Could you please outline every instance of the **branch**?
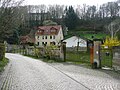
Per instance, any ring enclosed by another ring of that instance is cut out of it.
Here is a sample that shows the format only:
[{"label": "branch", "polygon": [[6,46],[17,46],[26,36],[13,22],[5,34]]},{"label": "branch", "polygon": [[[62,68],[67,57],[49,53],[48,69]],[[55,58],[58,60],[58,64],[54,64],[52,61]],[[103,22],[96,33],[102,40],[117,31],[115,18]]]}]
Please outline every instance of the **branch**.
[{"label": "branch", "polygon": [[116,30],[114,35],[116,35],[117,32],[120,31],[120,25],[119,28]]}]

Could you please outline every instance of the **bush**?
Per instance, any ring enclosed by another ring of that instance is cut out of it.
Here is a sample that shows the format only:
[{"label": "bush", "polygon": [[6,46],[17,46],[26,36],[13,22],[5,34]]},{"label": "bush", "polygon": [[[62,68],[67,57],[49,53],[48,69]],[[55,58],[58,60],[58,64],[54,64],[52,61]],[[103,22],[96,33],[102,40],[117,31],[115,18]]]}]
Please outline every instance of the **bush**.
[{"label": "bush", "polygon": [[2,43],[0,43],[0,61],[4,59],[5,55],[5,45]]},{"label": "bush", "polygon": [[59,46],[53,45],[49,45],[51,46],[46,46],[45,49],[45,57],[48,59],[55,59],[56,55],[56,54],[55,50],[60,48],[57,47]]}]

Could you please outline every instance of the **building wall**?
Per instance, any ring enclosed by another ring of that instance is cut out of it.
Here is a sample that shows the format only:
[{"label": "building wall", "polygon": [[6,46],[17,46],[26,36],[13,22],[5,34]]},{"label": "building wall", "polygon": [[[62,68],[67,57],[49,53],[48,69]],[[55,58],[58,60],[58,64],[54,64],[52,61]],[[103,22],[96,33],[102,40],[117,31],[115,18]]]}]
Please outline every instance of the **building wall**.
[{"label": "building wall", "polygon": [[69,38],[63,41],[66,42],[66,47],[77,47],[78,45],[78,40],[79,42],[79,47],[87,47],[87,41],[81,38],[75,37],[77,36],[73,36]]},{"label": "building wall", "polygon": [[43,45],[43,43],[49,45],[50,45],[51,42],[55,42],[55,45],[59,45],[58,44],[62,39],[63,41],[63,36],[62,27],[59,31],[58,35],[36,35],[35,37],[35,41],[36,45],[40,46],[41,48]]},{"label": "building wall", "polygon": [[62,28],[61,28],[57,36],[56,37],[56,42],[59,43],[62,39],[63,41],[63,33]]}]

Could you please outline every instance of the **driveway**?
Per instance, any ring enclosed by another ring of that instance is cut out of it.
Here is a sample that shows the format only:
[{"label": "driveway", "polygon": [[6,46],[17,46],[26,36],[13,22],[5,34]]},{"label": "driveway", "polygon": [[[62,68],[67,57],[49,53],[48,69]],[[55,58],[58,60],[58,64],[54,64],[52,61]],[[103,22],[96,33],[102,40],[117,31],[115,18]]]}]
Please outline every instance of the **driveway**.
[{"label": "driveway", "polygon": [[94,70],[85,68],[80,66],[76,66],[71,64],[61,63],[54,63],[52,64],[43,62],[39,60],[34,59],[24,56],[17,54],[8,54],[7,52],[6,57],[9,58],[10,62],[6,68],[4,72],[0,77],[0,86],[1,90],[120,90],[120,81],[119,74],[113,73],[113,74],[102,71]]}]

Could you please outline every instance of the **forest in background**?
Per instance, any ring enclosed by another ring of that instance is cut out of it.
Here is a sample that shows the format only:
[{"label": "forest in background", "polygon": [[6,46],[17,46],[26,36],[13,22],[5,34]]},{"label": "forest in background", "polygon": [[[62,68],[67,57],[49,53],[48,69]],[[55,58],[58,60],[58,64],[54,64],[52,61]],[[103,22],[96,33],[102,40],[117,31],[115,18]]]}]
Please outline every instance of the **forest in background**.
[{"label": "forest in background", "polygon": [[[47,5],[32,5],[22,6],[19,4],[23,1],[17,2],[18,3],[17,5],[12,3],[12,5],[8,2],[7,5],[5,5],[3,4],[0,9],[0,40],[1,38],[0,42],[2,42],[6,40],[8,43],[15,44],[19,44],[19,37],[22,36],[29,34],[34,34],[35,31],[38,26],[42,26],[44,21],[47,20],[51,20],[56,23],[61,25],[64,27],[68,27],[68,29],[73,35],[77,33],[74,33],[78,31],[92,33],[98,33],[100,32],[108,34],[109,33],[107,28],[112,22],[117,21],[117,23],[120,23],[120,0],[117,0],[119,1],[105,3],[99,6],[90,6],[85,4],[81,5],[78,5],[74,7],[73,6],[57,5],[51,5],[45,6]],[[120,32],[117,32],[117,35],[120,36]],[[2,0],[5,1],[7,0]],[[119,26],[114,26],[117,27]],[[11,6],[9,6],[10,4]]]}]

